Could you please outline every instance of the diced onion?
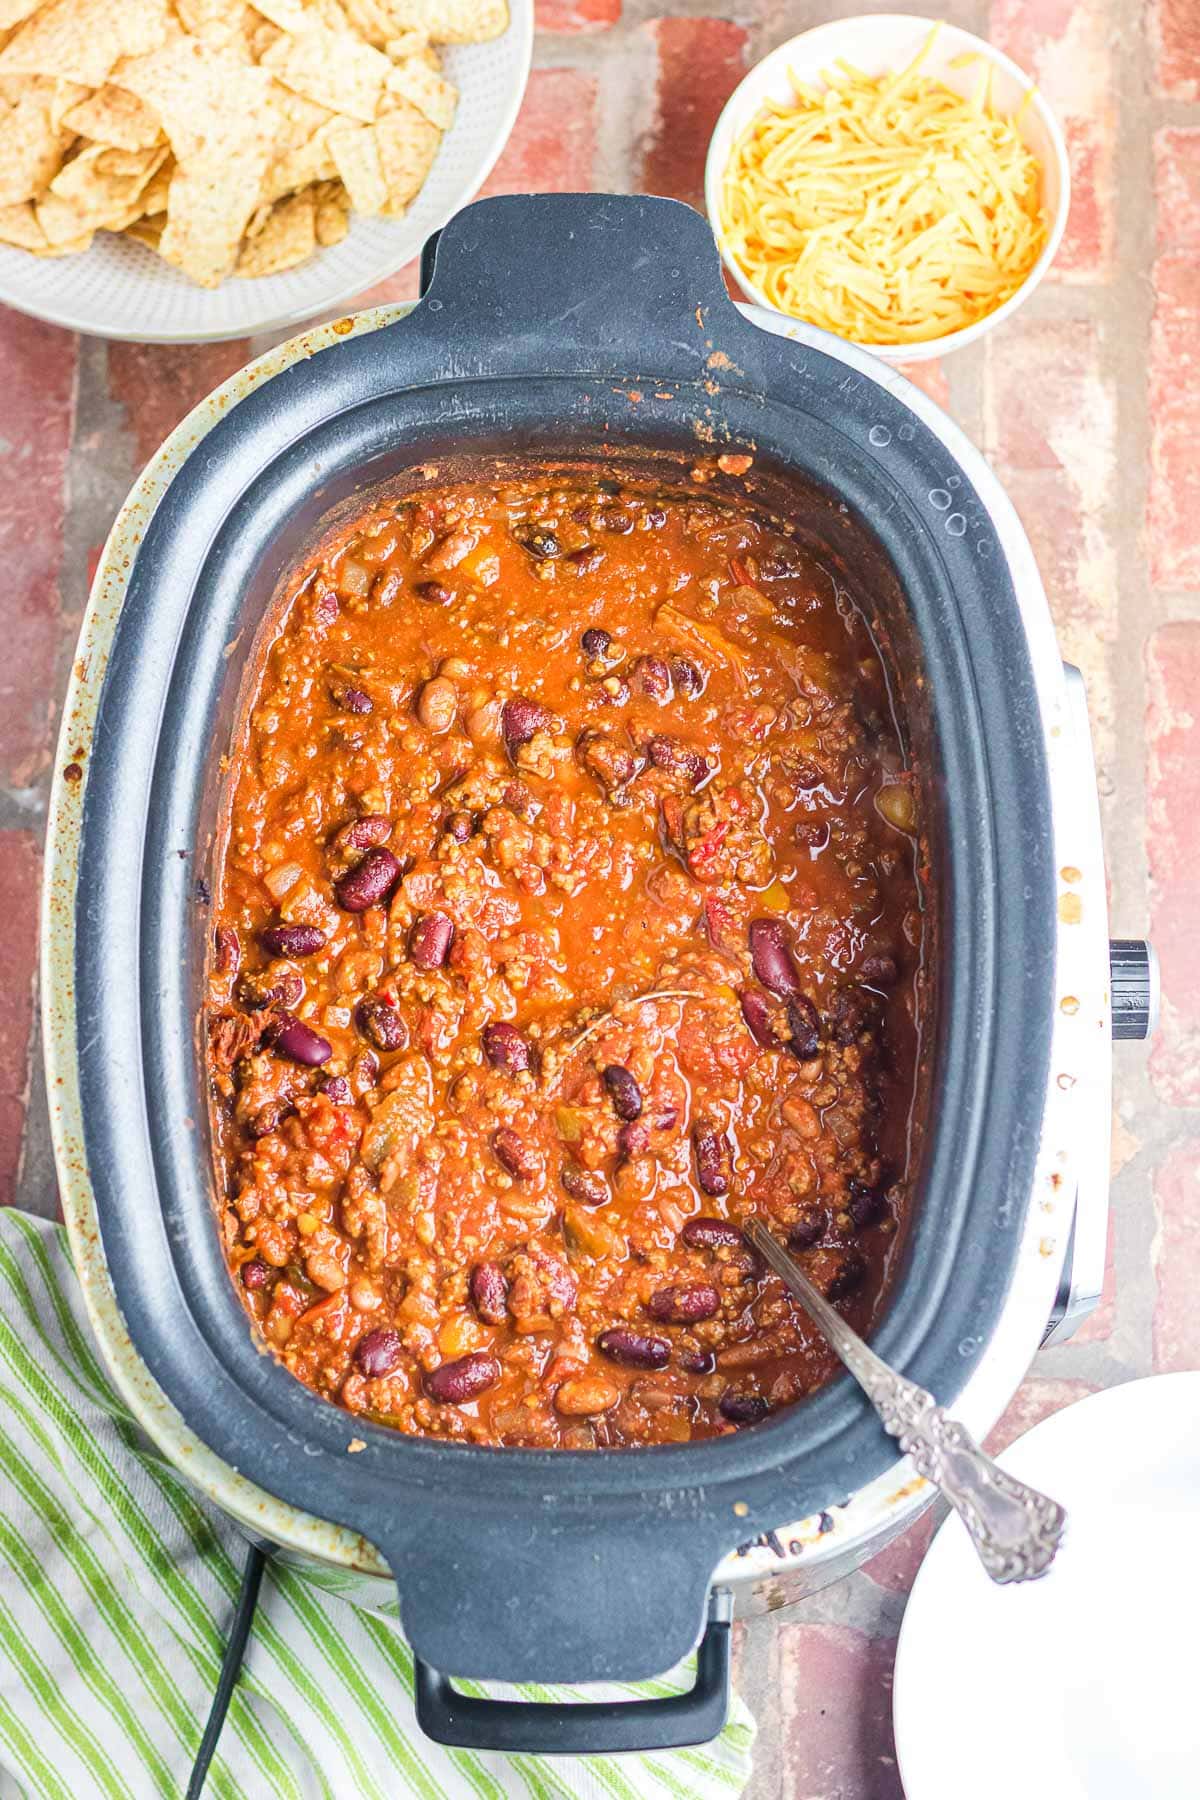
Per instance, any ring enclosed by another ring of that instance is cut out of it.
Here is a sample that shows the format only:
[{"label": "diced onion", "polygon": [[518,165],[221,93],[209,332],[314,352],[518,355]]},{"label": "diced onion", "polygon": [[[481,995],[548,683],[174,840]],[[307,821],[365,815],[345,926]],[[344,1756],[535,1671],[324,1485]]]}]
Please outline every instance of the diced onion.
[{"label": "diced onion", "polygon": [[293,862],[285,862],[267,871],[263,877],[264,884],[274,900],[278,901],[289,892],[302,877],[304,872],[301,866]]}]

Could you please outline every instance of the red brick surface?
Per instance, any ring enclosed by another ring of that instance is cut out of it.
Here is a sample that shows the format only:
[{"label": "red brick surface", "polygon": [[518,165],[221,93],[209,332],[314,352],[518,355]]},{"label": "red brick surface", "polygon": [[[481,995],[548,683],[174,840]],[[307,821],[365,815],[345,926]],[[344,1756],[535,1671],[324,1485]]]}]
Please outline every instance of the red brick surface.
[{"label": "red brick surface", "polygon": [[891,1695],[895,1642],[870,1637],[860,1631],[842,1626],[781,1623],[779,1627],[779,1698],[784,1736],[784,1779],[779,1793],[801,1800],[905,1800],[896,1765],[891,1725]]},{"label": "red brick surface", "polygon": [[1163,587],[1200,587],[1200,457],[1196,455],[1197,421],[1200,416],[1200,236],[1196,197],[1200,189],[1200,130],[1163,130],[1156,139],[1159,255],[1153,269],[1154,308],[1150,344],[1149,400],[1151,437],[1147,530],[1152,578]]},{"label": "red brick surface", "polygon": [[654,115],[642,146],[640,186],[644,192],[666,195],[703,207],[704,163],[709,139],[726,99],[745,73],[748,39],[745,29],[728,19],[663,18],[645,29],[644,44],[657,61]]},{"label": "red brick surface", "polygon": [[1150,875],[1151,929],[1161,962],[1163,995],[1162,1026],[1150,1060],[1154,1083],[1162,1098],[1175,1106],[1200,1106],[1200,900],[1200,620],[1165,625],[1152,638],[1148,649],[1147,780],[1147,855]]},{"label": "red brick surface", "polygon": [[1200,11],[1195,0],[1148,0],[1152,42],[1156,52],[1155,73],[1157,90],[1162,94],[1176,100],[1200,100]]},{"label": "red brick surface", "polygon": [[1200,1202],[1200,1144],[1193,1142],[1170,1152],[1156,1173],[1154,1183],[1155,1232],[1153,1256],[1157,1287],[1153,1329],[1154,1368],[1159,1371],[1191,1370],[1200,1368]]},{"label": "red brick surface", "polygon": [[19,788],[29,787],[46,771],[52,745],[54,672],[59,633],[60,579],[67,461],[71,439],[77,346],[72,336],[13,312],[0,311],[0,612],[4,651],[0,666],[0,777]]},{"label": "red brick surface", "polygon": [[553,33],[576,33],[601,31],[614,25],[621,17],[621,0],[536,0],[535,13],[536,29]]},{"label": "red brick surface", "polygon": [[248,343],[238,340],[205,345],[142,345],[131,343],[110,343],[107,349],[109,388],[112,399],[123,407],[134,448],[136,469],[140,469],[189,410],[248,361]]},{"label": "red brick surface", "polygon": [[36,838],[28,831],[0,830],[0,917],[5,921],[0,936],[0,1204],[10,1204],[15,1195],[30,1077],[30,1041],[33,1021],[37,916],[40,855]]},{"label": "red brick surface", "polygon": [[1050,273],[1050,280],[1094,281],[1107,274],[1112,261],[1114,221],[1114,159],[1117,127],[1112,20],[1104,0],[993,0],[990,38],[1036,81],[1064,130],[1071,166],[1072,191],[1070,216],[1060,252]]}]

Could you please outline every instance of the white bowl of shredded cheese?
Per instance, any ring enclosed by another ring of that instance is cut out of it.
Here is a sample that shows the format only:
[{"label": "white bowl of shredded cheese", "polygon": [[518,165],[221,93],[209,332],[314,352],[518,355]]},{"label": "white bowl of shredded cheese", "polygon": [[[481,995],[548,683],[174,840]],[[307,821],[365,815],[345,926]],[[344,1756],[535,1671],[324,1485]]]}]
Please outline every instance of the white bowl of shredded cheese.
[{"label": "white bowl of shredded cheese", "polygon": [[1059,247],[1069,208],[1069,164],[1061,128],[1034,85],[1008,57],[966,30],[918,16],[886,14],[839,20],[801,34],[780,46],[751,71],[731,96],[714,129],[706,163],[705,204],[726,266],[749,298],[772,312],[809,321],[896,363],[928,360],[973,341],[1014,311],[1039,283]]}]

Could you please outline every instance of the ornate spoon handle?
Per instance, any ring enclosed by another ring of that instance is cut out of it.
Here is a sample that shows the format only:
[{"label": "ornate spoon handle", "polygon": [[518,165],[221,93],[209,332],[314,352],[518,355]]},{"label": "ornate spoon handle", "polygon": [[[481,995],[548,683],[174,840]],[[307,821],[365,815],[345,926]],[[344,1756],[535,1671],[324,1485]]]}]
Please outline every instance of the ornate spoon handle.
[{"label": "ornate spoon handle", "polygon": [[938,1487],[962,1520],[988,1574],[998,1583],[1025,1581],[1041,1575],[1052,1561],[1064,1533],[1067,1514],[1056,1502],[1008,1474],[981,1450],[963,1426],[948,1416],[928,1392],[899,1375],[878,1357],[815,1288],[795,1262],[759,1221],[753,1221],[744,1229],[749,1240],[809,1312],[873,1404],[886,1431],[897,1439],[921,1475]]}]

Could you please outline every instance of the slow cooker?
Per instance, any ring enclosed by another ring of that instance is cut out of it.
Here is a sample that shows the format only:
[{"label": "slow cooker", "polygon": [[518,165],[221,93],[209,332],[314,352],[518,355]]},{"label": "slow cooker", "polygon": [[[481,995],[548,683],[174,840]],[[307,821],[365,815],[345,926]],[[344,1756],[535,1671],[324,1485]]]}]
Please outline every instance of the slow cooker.
[{"label": "slow cooker", "polygon": [[[64,1210],[94,1329],[119,1390],[162,1453],[251,1535],[340,1585],[398,1599],[416,1661],[418,1718],[442,1742],[512,1749],[580,1751],[662,1747],[713,1736],[725,1716],[732,1612],[782,1606],[872,1556],[932,1499],[846,1377],[756,1428],[704,1443],[604,1453],[494,1450],[412,1438],[355,1420],[314,1397],[252,1340],[218,1244],[197,1029],[221,769],[247,656],[283,575],[300,550],[370,487],[445,477],[450,466],[602,463],[616,480],[642,469],[683,486],[722,449],[752,450],[761,502],[789,511],[869,592],[931,802],[927,906],[936,1004],[927,1026],[915,1220],[876,1345],[982,1436],[996,1420],[1046,1335],[1070,1331],[1100,1294],[1106,1217],[1112,991],[1099,820],[1081,681],[1063,667],[1030,547],[998,482],[955,425],[893,370],[842,343],[731,303],[704,220],[676,202],[610,195],[485,200],[456,217],[426,253],[421,303],[366,312],[299,336],[241,371],[191,413],[145,470],[115,525],[96,576],[69,692],[51,803],[44,932],[47,1069]],[[466,1699],[449,1678],[582,1682],[655,1676],[701,1643],[690,1693],[602,1708]],[[1122,1033],[1147,1027],[1152,966],[1136,942],[1119,953]]]}]

